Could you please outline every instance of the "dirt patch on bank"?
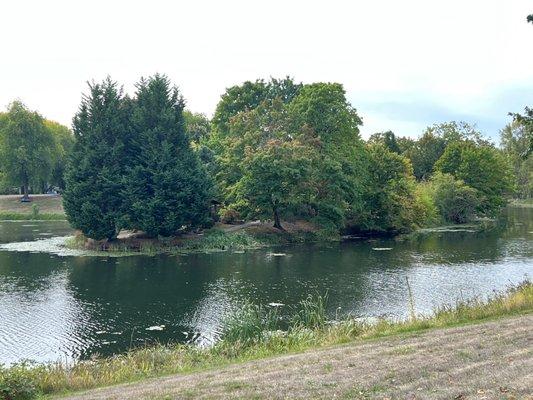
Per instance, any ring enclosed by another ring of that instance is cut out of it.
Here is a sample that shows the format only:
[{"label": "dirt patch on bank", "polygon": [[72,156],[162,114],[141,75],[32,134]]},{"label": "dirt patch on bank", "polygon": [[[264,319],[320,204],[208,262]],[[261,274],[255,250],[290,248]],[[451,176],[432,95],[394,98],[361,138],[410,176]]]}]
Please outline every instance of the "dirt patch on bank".
[{"label": "dirt patch on bank", "polygon": [[207,372],[172,376],[92,391],[67,398],[72,400],[135,399],[368,399],[533,399],[533,314],[466,326],[428,331],[426,332],[316,350],[294,355],[289,355],[235,365]]}]

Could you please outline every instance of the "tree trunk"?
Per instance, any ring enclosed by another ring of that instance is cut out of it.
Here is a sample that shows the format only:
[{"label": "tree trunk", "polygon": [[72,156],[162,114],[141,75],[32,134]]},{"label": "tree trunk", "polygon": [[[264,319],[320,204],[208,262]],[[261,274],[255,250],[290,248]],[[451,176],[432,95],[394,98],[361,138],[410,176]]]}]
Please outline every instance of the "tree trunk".
[{"label": "tree trunk", "polygon": [[23,186],[23,196],[21,200],[22,201],[26,202],[30,201],[29,196],[28,184],[26,182]]},{"label": "tree trunk", "polygon": [[284,230],[284,228],[282,227],[280,219],[279,214],[277,207],[274,206],[273,208],[274,220],[274,228],[276,228],[280,230]]}]

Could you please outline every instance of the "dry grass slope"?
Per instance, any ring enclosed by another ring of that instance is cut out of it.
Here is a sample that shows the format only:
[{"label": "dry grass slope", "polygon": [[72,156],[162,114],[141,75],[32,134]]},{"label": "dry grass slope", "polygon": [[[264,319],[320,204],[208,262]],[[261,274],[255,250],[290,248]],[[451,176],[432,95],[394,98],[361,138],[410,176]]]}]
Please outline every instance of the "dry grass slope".
[{"label": "dry grass slope", "polygon": [[478,324],[399,335],[374,340],[331,347],[225,367],[220,369],[186,375],[177,375],[83,393],[67,397],[68,400],[167,399],[419,399],[531,399],[533,386],[533,356],[531,348],[533,325],[533,316],[526,315]]}]

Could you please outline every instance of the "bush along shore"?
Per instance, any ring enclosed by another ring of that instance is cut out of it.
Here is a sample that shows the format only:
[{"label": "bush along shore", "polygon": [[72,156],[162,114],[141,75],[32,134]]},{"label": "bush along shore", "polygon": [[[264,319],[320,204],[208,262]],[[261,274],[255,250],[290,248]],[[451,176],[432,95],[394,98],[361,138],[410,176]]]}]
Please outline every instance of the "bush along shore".
[{"label": "bush along shore", "polygon": [[223,323],[221,338],[213,347],[201,348],[192,345],[157,346],[136,349],[114,357],[81,361],[70,365],[59,362],[42,365],[25,363],[0,368],[0,399],[30,399],[44,395],[65,393],[177,373],[184,373],[220,367],[232,363],[236,363],[315,348],[398,334],[407,334],[428,329],[447,327],[507,316],[533,313],[533,283],[527,281],[485,301],[479,300],[459,301],[453,306],[446,306],[436,309],[431,316],[416,316],[413,311],[410,318],[402,321],[379,320],[373,324],[349,317],[327,320],[326,309],[327,296],[310,296],[291,309],[290,314],[282,319],[277,308],[246,303],[235,313],[227,317]]}]

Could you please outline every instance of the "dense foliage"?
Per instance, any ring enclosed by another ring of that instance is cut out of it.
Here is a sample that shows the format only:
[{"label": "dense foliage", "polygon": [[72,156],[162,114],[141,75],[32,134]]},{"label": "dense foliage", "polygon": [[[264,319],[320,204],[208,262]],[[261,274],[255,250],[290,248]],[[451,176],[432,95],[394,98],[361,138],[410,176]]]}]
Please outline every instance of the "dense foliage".
[{"label": "dense foliage", "polygon": [[129,142],[131,106],[116,83],[108,79],[100,84],[90,84],[88,95],[84,96],[78,112],[75,117],[73,125],[76,141],[71,155],[70,164],[66,174],[66,189],[64,195],[64,207],[69,221],[73,227],[80,230],[89,237],[95,239],[114,238],[123,224],[123,203],[121,193],[125,187],[124,177],[130,156],[127,150]]},{"label": "dense foliage", "polygon": [[501,132],[501,144],[503,152],[513,169],[513,174],[517,197],[524,199],[533,197],[533,156],[531,153],[531,138],[533,135],[530,127],[530,132],[523,122],[515,121],[507,125]]},{"label": "dense foliage", "polygon": [[152,236],[174,234],[180,230],[205,223],[208,217],[209,181],[196,156],[190,147],[183,116],[184,103],[177,89],[171,86],[166,77],[157,75],[147,80],[141,80],[137,86],[136,96],[130,99],[124,96],[116,83],[109,79],[100,84],[90,84],[90,93],[84,97],[74,121],[74,130],[77,140],[71,155],[71,162],[67,174],[67,189],[64,196],[65,211],[72,226],[80,230],[87,236],[94,239],[113,239],[122,228],[139,229]]},{"label": "dense foliage", "polygon": [[438,211],[445,221],[453,223],[464,223],[470,221],[475,217],[477,209],[480,203],[477,190],[466,185],[464,181],[456,179],[450,174],[437,173],[432,177],[430,186],[433,193],[433,198]]},{"label": "dense foliage", "polygon": [[132,228],[139,229],[151,236],[170,236],[184,227],[200,226],[208,222],[209,213],[208,206],[210,182],[195,153],[191,150],[183,116],[184,102],[176,87],[172,87],[167,78],[158,74],[147,80],[141,80],[137,86],[137,92],[133,102],[133,111],[131,121],[131,144],[128,149],[129,156],[123,191],[124,197],[123,211],[129,218],[128,223]]},{"label": "dense foliage", "polygon": [[479,146],[469,141],[457,141],[448,145],[443,155],[437,162],[435,166],[436,170],[444,173],[448,173],[452,175],[457,179],[464,181],[467,185],[477,190],[480,196],[480,202],[477,210],[482,213],[492,215],[502,207],[506,202],[506,197],[511,194],[513,189],[510,169],[509,165],[502,154],[495,147],[483,145]]},{"label": "dense foliage", "polygon": [[526,106],[524,114],[514,113],[509,114],[513,117],[515,123],[520,125],[523,129],[527,144],[527,146],[523,154],[523,157],[527,157],[529,155],[533,152],[533,108],[527,107]]},{"label": "dense foliage", "polygon": [[[73,122],[74,135],[65,127],[45,119],[16,102],[0,118],[0,190],[15,185],[42,191],[49,187],[65,188],[64,205],[71,224],[92,239],[114,239],[121,229],[141,230],[150,236],[169,236],[206,225],[218,218],[227,223],[253,219],[271,221],[274,228],[284,231],[286,222],[302,222],[324,232],[356,231],[396,233],[443,222],[462,223],[480,216],[492,216],[514,195],[526,199],[533,195],[532,134],[532,109],[526,108],[524,114],[512,114],[514,121],[501,131],[501,150],[485,139],[476,127],[464,122],[445,122],[428,127],[418,139],[397,136],[391,131],[375,133],[365,142],[358,131],[362,121],[355,108],[348,102],[343,86],[337,83],[296,83],[291,78],[250,81],[228,88],[219,101],[213,119],[185,110],[185,103],[178,91],[165,76],[157,75],[139,82],[132,97],[125,96],[117,83],[110,80],[91,85]],[[65,173],[66,157],[71,161]]]},{"label": "dense foliage", "polygon": [[390,150],[382,144],[371,144],[368,148],[368,153],[370,157],[370,162],[368,170],[368,180],[365,190],[365,207],[366,217],[361,221],[365,230],[378,231],[408,231],[420,224],[424,212],[415,195],[415,182],[411,165],[408,159]]},{"label": "dense foliage", "polygon": [[361,208],[360,178],[364,160],[363,147],[358,128],[361,121],[356,112],[348,103],[342,85],[321,83],[303,86],[286,79],[281,81],[273,80],[267,83],[259,81],[261,87],[267,88],[261,102],[257,103],[257,84],[246,83],[241,87],[229,89],[227,95],[223,96],[217,111],[225,110],[227,98],[239,92],[241,110],[222,124],[219,117],[214,124],[214,130],[209,143],[216,157],[216,178],[225,204],[247,218],[273,218],[276,227],[281,228],[280,219],[289,217],[315,220],[324,225],[340,228],[355,210]]},{"label": "dense foliage", "polygon": [[0,189],[4,192],[10,192],[13,187],[21,188],[27,200],[30,190],[37,193],[46,191],[51,187],[64,188],[63,173],[66,154],[70,151],[73,141],[73,137],[69,129],[55,122],[46,120],[38,113],[30,110],[19,101],[15,101],[9,107],[6,113],[0,115]]}]

